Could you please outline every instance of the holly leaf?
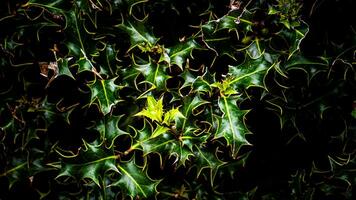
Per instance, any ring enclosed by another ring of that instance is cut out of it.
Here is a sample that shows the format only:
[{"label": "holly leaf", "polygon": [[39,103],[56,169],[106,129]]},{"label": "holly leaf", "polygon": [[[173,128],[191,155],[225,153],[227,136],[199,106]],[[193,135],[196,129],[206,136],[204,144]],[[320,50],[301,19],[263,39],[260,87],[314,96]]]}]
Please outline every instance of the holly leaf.
[{"label": "holly leaf", "polygon": [[245,136],[249,133],[249,132],[244,123],[244,117],[247,112],[239,109],[236,104],[236,100],[233,96],[227,97],[224,96],[219,98],[218,104],[220,109],[223,113],[223,116],[219,117],[218,120],[219,121],[217,130],[214,137],[218,138],[222,137],[226,139],[228,145],[232,147],[232,157],[236,157],[240,148],[244,145],[250,145]]},{"label": "holly leaf", "polygon": [[264,79],[269,69],[273,67],[275,58],[269,54],[267,53],[262,54],[264,55],[256,59],[252,59],[246,58],[245,62],[237,66],[229,66],[229,70],[228,75],[231,76],[231,81],[230,79],[229,84],[233,86],[234,89],[238,90],[247,88],[251,86],[256,86],[260,87],[265,88]]},{"label": "holly leaf", "polygon": [[178,118],[185,118],[181,112],[180,113],[179,108],[172,108],[172,109],[165,113],[164,115],[163,124],[167,124],[165,125],[169,126],[173,120],[174,121],[178,120]]},{"label": "holly leaf", "polygon": [[148,96],[147,99],[147,107],[148,108],[144,109],[135,115],[136,116],[144,116],[152,120],[160,123],[161,121],[162,123],[163,111],[163,98],[162,98],[157,101],[156,101],[154,97],[150,96]]},{"label": "holly leaf", "polygon": [[287,54],[288,52],[288,59],[290,59],[300,48],[301,41],[304,39],[309,30],[309,29],[308,25],[304,22],[301,22],[300,26],[294,27],[290,30],[286,28],[278,32],[278,35],[284,39],[288,44],[289,48]]},{"label": "holly leaf", "polygon": [[121,88],[114,83],[115,79],[114,77],[114,79],[102,80],[96,79],[90,84],[88,84],[89,89],[90,87],[91,93],[91,100],[90,104],[94,103],[98,104],[100,111],[105,115],[109,113],[114,105],[119,102],[117,91]]},{"label": "holly leaf", "polygon": [[[40,74],[45,77],[50,79],[49,80],[46,86],[49,86],[51,82],[55,79],[60,76],[67,76],[73,79],[75,79],[69,69],[68,62],[71,58],[59,58],[55,61],[57,62],[48,62],[50,63],[44,62],[40,62],[38,63],[40,67]],[[49,73],[50,69],[53,73],[52,76],[49,77]]]},{"label": "holly leaf", "polygon": [[213,50],[217,56],[222,55],[226,55],[235,60],[236,59],[234,55],[237,51],[241,51],[245,49],[248,44],[242,40],[240,42],[240,35],[245,34],[249,31],[251,31],[252,22],[247,19],[250,17],[247,12],[242,13],[242,17],[238,12],[230,12],[229,14],[215,20],[211,20],[207,23],[202,25],[201,28],[203,35],[203,42],[207,45],[209,49]]},{"label": "holly leaf", "polygon": [[199,47],[197,43],[193,40],[188,40],[188,41],[180,43],[177,45],[170,48],[167,48],[167,52],[169,56],[171,65],[175,64],[181,68],[183,71],[183,65],[187,58],[187,57],[191,56],[192,50]]},{"label": "holly leaf", "polygon": [[194,124],[194,120],[193,120],[190,118],[193,114],[199,107],[209,103],[209,102],[204,100],[198,95],[197,94],[194,98],[189,96],[185,97],[183,100],[182,115],[183,113],[184,118],[178,118],[176,125],[177,129],[180,129],[184,132],[182,133],[194,131],[196,128],[196,126]]},{"label": "holly leaf", "polygon": [[72,78],[73,80],[74,78],[71,72],[70,73],[68,62],[73,58],[58,58],[57,60],[58,72],[58,76],[65,75]]},{"label": "holly leaf", "polygon": [[257,59],[262,56],[265,50],[261,48],[260,40],[256,39],[247,47],[246,52],[249,57],[254,60]]},{"label": "holly leaf", "polygon": [[45,0],[29,0],[26,4],[22,5],[22,7],[33,6],[40,7],[49,10],[55,14],[64,14],[62,13],[66,11],[62,8],[66,6],[66,2],[62,0],[58,0],[49,2]]},{"label": "holly leaf", "polygon": [[121,176],[118,181],[117,181],[110,185],[111,187],[114,186],[118,186],[123,190],[132,198],[137,198],[141,197],[146,198],[150,196],[155,193],[156,193],[156,188],[160,181],[161,180],[153,180],[139,167],[134,163],[133,159],[129,161],[124,163],[119,163],[118,168],[121,174]]},{"label": "holly leaf", "polygon": [[195,145],[194,152],[194,154],[196,158],[196,166],[198,170],[197,177],[199,177],[203,170],[206,169],[210,169],[210,176],[211,186],[213,186],[213,184],[216,174],[221,166],[225,164],[223,161],[219,160],[215,154],[215,152],[207,151],[206,149],[202,148],[199,146]]},{"label": "holly leaf", "polygon": [[106,115],[103,119],[98,122],[95,128],[98,132],[99,131],[101,138],[101,140],[105,142],[105,146],[108,148],[110,148],[113,146],[114,142],[117,137],[122,135],[127,134],[129,135],[129,133],[122,130],[118,127],[118,125],[123,116],[123,115],[118,116],[110,115]]},{"label": "holly leaf", "polygon": [[[77,4],[73,10],[63,13],[66,19],[66,25],[65,30],[67,34],[67,39],[65,43],[69,51],[69,55],[74,56],[77,58],[84,59],[92,65],[91,61],[91,57],[98,56],[98,52],[97,43],[95,36],[87,30],[84,23],[85,19],[80,11],[80,6],[79,8]],[[81,68],[86,69],[83,67],[81,67],[80,63],[78,63]],[[79,70],[80,73],[83,70]]]},{"label": "holly leaf", "polygon": [[161,150],[165,148],[164,145],[166,145],[171,142],[173,142],[173,138],[174,139],[172,134],[167,133],[169,129],[165,127],[159,125],[158,124],[154,131],[152,125],[149,121],[144,120],[144,127],[141,129],[136,131],[136,140],[134,144],[130,147],[130,150],[139,149],[143,151],[144,155],[147,155],[153,151],[157,151]]},{"label": "holly leaf", "polygon": [[101,188],[100,178],[104,177],[104,174],[109,171],[119,172],[116,166],[116,160],[119,156],[114,155],[114,152],[105,148],[101,145],[89,144],[84,141],[84,149],[79,150],[78,154],[69,156],[62,154],[63,150],[56,148],[56,152],[60,154],[63,158],[63,160],[60,168],[60,172],[56,179],[63,177],[72,177],[80,180],[83,179],[89,179],[93,181],[97,185]]},{"label": "holly leaf", "polygon": [[179,166],[184,165],[189,158],[194,155],[192,151],[193,144],[197,142],[202,143],[206,137],[202,136],[195,136],[189,135],[176,138],[174,134],[170,132],[169,133],[170,129],[166,127],[158,125],[154,131],[152,126],[149,122],[145,120],[144,122],[144,126],[141,130],[137,130],[137,134],[136,141],[130,148],[130,150],[138,149],[142,150],[144,156],[145,156],[156,151],[161,158],[162,161],[162,156],[166,155],[171,156],[175,156]]},{"label": "holly leaf", "polygon": [[7,178],[9,182],[9,189],[11,189],[13,185],[24,177],[28,177],[29,176],[28,174],[29,168],[28,170],[29,165],[26,158],[20,157],[21,156],[16,156],[16,158],[9,160],[7,165],[2,167],[4,170],[5,171],[1,170],[0,174],[0,178],[3,177],[7,177]]},{"label": "holly leaf", "polygon": [[188,87],[192,87],[192,86],[196,79],[196,75],[195,77],[190,71],[189,68],[185,68],[183,72],[179,75],[184,81],[184,83],[182,85],[180,89],[184,88],[190,86]]},{"label": "holly leaf", "polygon": [[135,63],[135,69],[143,75],[145,79],[145,82],[148,82],[152,84],[157,87],[157,89],[161,90],[166,88],[166,82],[170,77],[166,72],[166,70],[167,66],[162,64],[157,63],[153,63],[151,60],[147,63],[143,64],[139,64]]},{"label": "holly leaf", "polygon": [[216,82],[210,85],[213,87],[215,87],[219,89],[221,96],[228,96],[236,94],[238,94],[238,92],[233,88],[231,82],[235,79],[233,79],[230,77],[229,77],[225,79],[221,82]]},{"label": "holly leaf", "polygon": [[171,129],[168,128],[163,126],[157,125],[156,129],[154,131],[151,136],[151,138],[154,138],[159,136],[165,133],[169,130]]},{"label": "holly leaf", "polygon": [[116,46],[111,44],[106,44],[105,49],[105,50],[101,52],[101,58],[104,62],[104,64],[100,66],[100,74],[104,74],[107,76],[113,76],[117,75],[117,70],[118,70],[116,65],[118,60],[117,57],[118,50],[114,47]]},{"label": "holly leaf", "polygon": [[135,22],[128,20],[123,20],[122,24],[117,25],[118,28],[122,30],[127,34],[129,35],[130,39],[131,46],[129,50],[130,50],[137,46],[143,46],[147,45],[150,47],[152,47],[157,43],[158,39],[156,38],[151,34],[149,32],[141,21],[135,21]]}]

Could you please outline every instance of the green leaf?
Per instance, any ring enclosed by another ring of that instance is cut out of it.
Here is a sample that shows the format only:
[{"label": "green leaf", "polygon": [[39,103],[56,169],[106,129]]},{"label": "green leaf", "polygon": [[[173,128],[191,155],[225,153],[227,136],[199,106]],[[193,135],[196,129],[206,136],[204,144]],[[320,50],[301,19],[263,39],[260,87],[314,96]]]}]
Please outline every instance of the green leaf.
[{"label": "green leaf", "polygon": [[240,148],[244,145],[250,145],[245,136],[249,133],[249,132],[244,123],[244,117],[247,112],[239,109],[236,104],[236,98],[222,96],[224,97],[219,98],[219,102],[218,102],[220,110],[224,113],[223,116],[218,118],[218,122],[219,121],[217,130],[215,134],[216,138],[222,137],[226,139],[227,143],[232,146],[232,157],[236,157]]},{"label": "green leaf", "polygon": [[15,183],[20,182],[24,180],[29,179],[38,173],[51,170],[56,170],[52,167],[48,166],[44,163],[44,158],[46,155],[46,149],[40,149],[33,147],[24,150],[18,149],[13,152],[8,152],[8,148],[6,154],[12,157],[7,157],[8,159],[1,168],[0,174],[0,178],[5,177],[8,179],[9,183],[8,185],[10,190],[14,185]]},{"label": "green leaf", "polygon": [[328,63],[324,60],[319,59],[315,60],[311,60],[301,55],[294,55],[284,64],[283,69],[285,69],[287,71],[291,69],[302,69],[308,72],[310,76],[313,76],[315,72],[327,71],[329,68],[329,63]]},{"label": "green leaf", "polygon": [[170,48],[167,48],[167,52],[169,56],[171,65],[175,64],[178,65],[183,71],[183,63],[186,61],[187,57],[191,56],[191,54],[193,49],[198,48],[198,44],[193,40],[188,40]]},{"label": "green leaf", "polygon": [[194,149],[194,154],[197,160],[196,161],[196,166],[198,170],[197,177],[199,177],[203,170],[204,169],[210,169],[210,181],[212,187],[216,174],[221,166],[225,164],[224,162],[217,158],[216,153],[214,152],[208,151],[208,150],[196,145]]},{"label": "green leaf", "polygon": [[116,166],[116,159],[119,157],[115,155],[113,151],[107,149],[102,145],[89,144],[84,141],[84,149],[80,149],[77,155],[67,156],[63,154],[61,149],[57,148],[56,150],[63,158],[63,160],[60,168],[60,172],[56,179],[63,177],[73,177],[79,180],[82,179],[89,179],[93,181],[96,185],[101,186],[100,178],[103,178],[105,173],[109,171],[119,172]]},{"label": "green leaf", "polygon": [[90,87],[91,93],[91,104],[95,102],[99,105],[99,108],[104,115],[108,114],[111,110],[114,105],[119,102],[118,95],[117,93],[120,88],[119,86],[115,85],[114,80],[115,82],[115,77],[114,79],[104,80],[95,79],[91,84],[88,84],[89,89]]},{"label": "green leaf", "polygon": [[198,95],[197,95],[193,98],[188,96],[183,99],[182,115],[186,117],[184,118],[179,118],[177,121],[176,125],[177,129],[181,129],[183,132],[192,131],[196,129],[194,124],[194,120],[190,119],[193,114],[199,107],[209,103],[209,102],[204,100]]},{"label": "green leaf", "polygon": [[116,65],[117,61],[117,57],[118,50],[116,50],[115,45],[107,44],[106,43],[105,50],[101,52],[102,59],[106,61],[104,63],[101,67],[100,70],[100,74],[104,74],[108,76],[113,76],[117,75],[117,70],[118,70]]},{"label": "green leaf", "polygon": [[251,30],[252,22],[247,19],[251,16],[248,16],[248,12],[245,12],[241,15],[235,12],[231,12],[216,20],[211,20],[207,23],[202,25],[201,28],[203,35],[203,42],[207,45],[209,49],[213,50],[216,54],[218,56],[222,55],[226,55],[235,60],[236,59],[234,55],[237,51],[242,51],[247,47],[246,42],[242,40],[240,42],[240,35],[242,36]]},{"label": "green leaf", "polygon": [[265,50],[261,48],[260,40],[256,39],[247,47],[246,51],[247,55],[252,59],[257,59],[262,56]]},{"label": "green leaf", "polygon": [[45,0],[30,0],[24,5],[23,5],[24,7],[29,5],[30,6],[37,6],[44,7],[48,9],[59,10],[61,6],[63,6],[65,3],[65,1],[61,0],[57,0],[49,2]]},{"label": "green leaf", "polygon": [[137,136],[135,139],[135,143],[131,146],[130,150],[139,149],[143,150],[143,155],[145,156],[151,153],[156,152],[162,159],[165,155],[169,156],[175,156],[178,166],[184,165],[188,159],[194,155],[192,151],[193,145],[195,143],[203,143],[206,138],[205,136],[197,136],[189,135],[183,136],[176,138],[173,133],[169,132],[168,133],[169,129],[158,125],[154,131],[152,126],[149,122],[145,121],[144,126],[141,130],[137,130]]},{"label": "green leaf", "polygon": [[165,146],[174,141],[174,138],[172,134],[166,132],[169,130],[165,127],[157,125],[157,127],[154,131],[151,123],[145,120],[144,123],[144,127],[141,129],[136,131],[136,135],[135,142],[130,148],[130,150],[139,149],[143,151],[144,155],[148,155],[150,153],[154,151],[157,151],[162,152],[162,150],[167,148]]},{"label": "green leaf", "polygon": [[109,186],[118,186],[123,190],[132,198],[137,198],[141,197],[146,198],[156,193],[156,188],[160,181],[158,180],[153,180],[150,178],[148,176],[144,171],[135,164],[133,160],[131,160],[128,162],[119,164],[118,166],[119,172],[120,170],[121,175],[120,179]]},{"label": "green leaf", "polygon": [[106,115],[103,119],[98,122],[95,128],[97,130],[98,130],[101,136],[101,140],[104,141],[107,148],[111,148],[113,146],[115,139],[119,136],[127,134],[129,135],[129,133],[122,130],[118,127],[118,125],[120,122],[123,116],[123,115],[118,116],[110,115]]},{"label": "green leaf", "polygon": [[89,32],[86,30],[83,17],[79,10],[81,9],[76,7],[76,8],[69,11],[65,13],[66,23],[65,30],[67,34],[67,40],[65,43],[69,50],[69,55],[74,56],[78,59],[84,59],[91,63],[90,56],[94,56],[98,50],[96,44],[95,37],[91,36]]},{"label": "green leaf", "polygon": [[137,46],[143,46],[147,45],[150,47],[152,47],[157,43],[158,39],[151,35],[144,25],[143,22],[135,21],[135,22],[128,20],[123,20],[123,23],[122,23],[116,26],[128,34],[130,38],[131,47],[129,48],[131,49]]},{"label": "green leaf", "polygon": [[59,58],[57,59],[58,71],[58,76],[64,75],[70,77],[74,79],[73,75],[72,74],[69,69],[68,61],[69,61],[73,58]]},{"label": "green leaf", "polygon": [[269,54],[264,52],[263,56],[260,57],[256,59],[252,59],[246,58],[245,62],[237,66],[229,66],[229,76],[231,76],[231,81],[230,79],[229,84],[233,86],[233,88],[237,90],[244,89],[245,89],[251,86],[257,86],[265,88],[264,81],[264,79],[269,69],[273,67],[274,66],[275,58]]},{"label": "green leaf", "polygon": [[163,123],[167,125],[168,126],[169,126],[171,122],[175,120],[175,121],[179,119],[177,118],[185,118],[181,112],[180,113],[179,108],[173,108],[164,114],[164,118]]},{"label": "green leaf", "polygon": [[351,116],[355,119],[356,119],[356,108],[354,108],[351,112]]},{"label": "green leaf", "polygon": [[184,81],[184,82],[181,87],[180,89],[187,87],[194,87],[192,86],[196,79],[196,78],[191,72],[189,69],[190,68],[185,68],[183,72],[179,75]]},{"label": "green leaf", "polygon": [[160,123],[161,121],[162,123],[163,111],[163,98],[162,98],[157,101],[156,101],[154,97],[150,96],[148,96],[147,99],[147,109],[144,109],[135,115],[136,116],[144,116],[152,120]]},{"label": "green leaf", "polygon": [[151,60],[147,63],[143,64],[139,64],[135,63],[135,69],[143,75],[145,79],[145,83],[146,82],[150,83],[156,87],[160,90],[165,90],[166,88],[166,81],[171,77],[166,73],[166,69],[167,67],[168,66],[157,63],[153,63]]},{"label": "green leaf", "polygon": [[152,136],[149,138],[154,138],[159,136],[165,133],[169,130],[171,129],[168,128],[163,126],[157,125],[157,126],[153,133],[152,132]]},{"label": "green leaf", "polygon": [[278,32],[278,35],[282,37],[284,40],[288,42],[289,48],[287,54],[288,52],[288,59],[290,59],[300,48],[301,41],[304,39],[309,30],[309,29],[308,25],[304,22],[303,22],[299,25],[301,26],[293,27],[292,30],[284,29],[282,31]]},{"label": "green leaf", "polygon": [[[207,69],[202,76],[197,76],[197,77],[192,74],[191,69],[187,68],[185,68],[183,72],[180,75],[181,78],[183,78],[184,82],[180,88],[179,87],[179,92],[187,87],[191,87],[189,93],[196,93],[204,95],[208,93],[210,95],[212,91],[211,84],[215,82],[215,75],[210,73]],[[182,93],[181,96],[185,96]]]},{"label": "green leaf", "polygon": [[94,70],[94,67],[91,61],[85,56],[83,57],[82,57],[72,66],[78,66],[78,70],[77,73],[80,73],[86,71],[90,71],[90,72]]},{"label": "green leaf", "polygon": [[216,82],[210,85],[213,87],[215,87],[219,89],[220,91],[221,96],[228,96],[236,94],[238,94],[238,92],[233,88],[231,83],[234,79],[230,77],[229,77],[225,79],[221,82]]},{"label": "green leaf", "polygon": [[8,178],[9,182],[9,189],[12,188],[13,185],[23,177],[28,177],[27,170],[28,172],[28,164],[26,160],[21,160],[18,156],[17,159],[13,159],[11,162],[10,167],[9,165],[5,167],[5,171],[1,171],[0,176],[0,177],[4,177],[5,176]]}]

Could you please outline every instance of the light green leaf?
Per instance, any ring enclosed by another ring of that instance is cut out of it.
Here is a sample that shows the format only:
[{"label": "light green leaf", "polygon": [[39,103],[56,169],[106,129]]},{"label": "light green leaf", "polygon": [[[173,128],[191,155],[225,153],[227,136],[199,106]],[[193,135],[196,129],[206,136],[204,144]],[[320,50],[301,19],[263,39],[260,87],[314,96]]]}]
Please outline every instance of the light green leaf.
[{"label": "light green leaf", "polygon": [[159,136],[165,133],[170,129],[168,128],[163,126],[157,125],[157,126],[153,133],[152,134],[151,138],[154,138]]},{"label": "light green leaf", "polygon": [[179,108],[173,108],[164,114],[164,118],[163,123],[169,126],[170,124],[173,120],[177,120],[179,118],[185,118],[181,112],[180,113]]},{"label": "light green leaf", "polygon": [[221,96],[228,96],[233,95],[238,93],[232,86],[231,82],[234,80],[230,77],[229,77],[225,79],[221,82],[216,82],[210,85],[213,87],[215,87],[219,89],[220,91]]},{"label": "light green leaf", "polygon": [[135,116],[144,116],[152,120],[160,123],[161,121],[162,123],[163,111],[163,98],[162,98],[157,101],[156,101],[154,97],[150,96],[148,96],[147,99],[147,109],[145,109],[136,114]]}]

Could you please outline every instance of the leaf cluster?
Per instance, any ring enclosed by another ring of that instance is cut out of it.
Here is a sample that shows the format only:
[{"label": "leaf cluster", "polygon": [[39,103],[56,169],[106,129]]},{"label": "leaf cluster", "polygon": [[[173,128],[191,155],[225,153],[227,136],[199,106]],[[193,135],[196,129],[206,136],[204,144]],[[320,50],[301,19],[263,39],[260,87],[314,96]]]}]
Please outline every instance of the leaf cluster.
[{"label": "leaf cluster", "polygon": [[[0,33],[0,179],[1,187],[0,198],[16,198],[16,191],[27,191],[33,199],[281,199],[327,198],[352,199],[355,181],[355,115],[356,109],[355,32],[349,31],[350,42],[338,46],[334,52],[325,51],[323,55],[311,56],[304,52],[302,42],[308,39],[309,24],[302,20],[303,3],[297,0],[255,1],[226,1],[200,0],[196,1],[140,0],[95,0],[51,1],[41,0],[15,1],[6,0],[0,3],[0,25],[8,28]],[[268,176],[281,175],[282,190],[269,187]]]}]

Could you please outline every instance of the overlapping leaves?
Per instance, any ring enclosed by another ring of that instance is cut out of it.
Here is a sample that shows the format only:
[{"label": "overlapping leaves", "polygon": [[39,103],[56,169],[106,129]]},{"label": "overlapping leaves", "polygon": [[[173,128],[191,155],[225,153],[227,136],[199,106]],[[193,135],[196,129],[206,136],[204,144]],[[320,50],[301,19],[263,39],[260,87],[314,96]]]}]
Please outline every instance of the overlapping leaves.
[{"label": "overlapping leaves", "polygon": [[[283,131],[294,133],[287,142],[292,142],[298,138],[313,140],[303,133],[311,130],[300,128],[296,112],[310,106],[316,111],[313,119],[320,124],[334,100],[322,101],[309,86],[317,80],[329,80],[326,87],[337,88],[331,93],[340,95],[341,90],[355,85],[352,81],[345,83],[346,78],[354,78],[353,61],[343,58],[343,52],[329,70],[327,59],[314,61],[303,57],[299,51],[301,42],[308,32],[308,25],[299,18],[300,3],[281,0],[269,5],[266,1],[250,2],[231,1],[224,7],[225,13],[216,14],[218,5],[212,1],[203,2],[207,10],[196,15],[201,24],[188,24],[183,38],[162,38],[159,34],[161,25],[151,18],[150,8],[163,5],[181,17],[182,11],[179,2],[157,1],[96,1],[30,0],[15,6],[6,0],[8,10],[1,14],[0,24],[22,23],[0,34],[0,78],[4,78],[0,86],[0,146],[4,153],[0,153],[0,177],[8,177],[10,188],[25,179],[36,179],[49,170],[53,179],[48,193],[38,192],[41,197],[56,198],[56,184],[68,185],[73,184],[79,187],[79,193],[69,194],[70,198],[96,198],[107,199],[120,198],[151,198],[156,194],[185,199],[242,198],[254,193],[254,188],[246,196],[239,192],[225,190],[224,174],[238,174],[241,167],[238,163],[245,162],[254,143],[249,141],[249,131],[246,121],[249,111],[242,104],[256,100],[258,105],[265,103],[277,110]],[[347,155],[349,159],[344,165],[354,164],[354,152],[347,150],[354,142],[351,137],[343,147],[342,156]],[[349,184],[352,171],[342,172],[333,166],[330,171]],[[307,75],[306,85],[291,78],[296,71]],[[343,143],[350,129],[346,128],[332,140]],[[338,63],[345,67],[342,78],[332,75]],[[299,170],[289,183],[296,184],[305,176],[305,172]],[[300,92],[310,102],[296,102]],[[183,7],[193,15],[196,4]],[[250,91],[257,88],[263,92],[259,98]],[[328,187],[318,183],[322,191],[328,192]],[[275,93],[269,93],[268,89],[279,90]],[[341,163],[330,157],[333,163]],[[348,113],[354,115],[355,108]],[[159,160],[155,166],[155,155]],[[173,187],[162,185],[167,182]],[[222,182],[217,185],[216,178]],[[162,41],[171,41],[167,45]]]}]

